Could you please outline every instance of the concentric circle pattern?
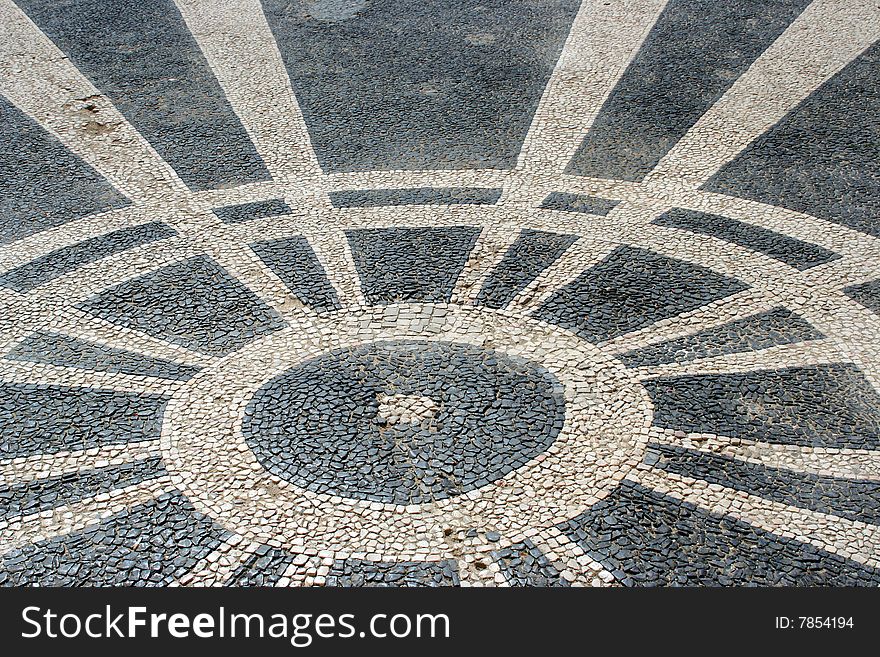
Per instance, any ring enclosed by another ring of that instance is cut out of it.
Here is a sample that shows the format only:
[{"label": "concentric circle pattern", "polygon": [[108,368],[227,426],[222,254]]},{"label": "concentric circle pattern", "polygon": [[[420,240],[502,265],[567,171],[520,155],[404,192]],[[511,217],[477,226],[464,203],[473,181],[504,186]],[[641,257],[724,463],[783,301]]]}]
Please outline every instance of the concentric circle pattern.
[{"label": "concentric circle pattern", "polygon": [[410,586],[879,585],[880,581],[880,89],[880,5],[858,0],[777,0],[725,3],[696,0],[510,0],[475,3],[458,0],[162,0],[134,5],[103,0],[0,0],[0,109],[3,115],[0,172],[0,585],[405,585]]}]

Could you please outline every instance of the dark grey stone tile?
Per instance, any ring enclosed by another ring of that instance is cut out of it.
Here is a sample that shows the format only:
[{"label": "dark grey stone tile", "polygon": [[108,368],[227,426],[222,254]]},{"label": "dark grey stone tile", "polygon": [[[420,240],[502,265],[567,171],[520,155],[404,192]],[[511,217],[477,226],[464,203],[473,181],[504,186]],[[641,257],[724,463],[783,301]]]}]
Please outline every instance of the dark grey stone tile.
[{"label": "dark grey stone tile", "polygon": [[77,243],[52,252],[6,272],[0,275],[0,285],[24,293],[89,263],[132,248],[177,235],[174,230],[162,223],[150,223],[122,229]]},{"label": "dark grey stone tile", "polygon": [[735,2],[719,2],[712,0],[670,0],[642,46],[601,109],[566,172],[584,176],[641,181],[670,149],[774,41],[808,4],[810,0],[739,0]]},{"label": "dark grey stone tile", "polygon": [[457,563],[449,560],[436,562],[375,562],[353,559],[335,561],[326,579],[326,586],[355,587],[419,587],[456,586],[460,584]]},{"label": "dark grey stone tile", "polygon": [[114,188],[84,161],[64,147],[59,140],[45,130],[6,99],[0,95],[0,140],[4,145],[0,152],[0,244],[5,244],[38,232],[98,212],[120,208],[129,205],[130,201]]},{"label": "dark grey stone tile", "polygon": [[657,321],[677,315],[746,289],[746,284],[698,265],[665,257],[650,251],[630,246],[620,246],[600,263],[587,270],[544,302],[534,315],[537,319],[569,329],[591,342],[601,342],[650,325]]},{"label": "dark grey stone tile", "polygon": [[227,537],[228,533],[192,507],[187,499],[176,491],[164,494],[151,501],[105,519],[95,526],[16,549],[3,555],[0,586],[165,586],[188,571]]},{"label": "dark grey stone tile", "polygon": [[284,324],[283,320],[253,293],[208,257],[199,256],[176,263],[114,287],[78,305],[83,310],[116,324],[140,331],[206,354],[218,356],[232,352],[259,337],[281,328]]},{"label": "dark grey stone tile", "polygon": [[285,63],[322,169],[332,172],[405,169],[512,168],[579,4],[576,0],[486,0],[476,4],[466,0],[361,2],[262,0],[263,7]]},{"label": "dark grey stone tile", "polygon": [[499,565],[510,586],[529,587],[562,587],[569,586],[568,582],[560,577],[560,573],[549,561],[546,556],[527,538],[525,541],[491,553],[493,558]]},{"label": "dark grey stone tile", "polygon": [[266,545],[262,545],[238,567],[224,584],[224,586],[244,587],[252,587],[273,586],[281,577],[293,559],[293,555],[283,550]]},{"label": "dark grey stone tile", "polygon": [[107,492],[120,489],[164,475],[165,471],[160,455],[127,463],[77,471],[56,476],[0,487],[0,517],[7,518],[27,515],[69,504]]},{"label": "dark grey stone tile", "polygon": [[523,230],[515,242],[508,250],[502,260],[485,281],[476,299],[476,305],[483,305],[493,308],[503,308],[520,292],[542,272],[560,257],[570,245],[577,241],[577,236],[530,230]]},{"label": "dark grey stone tile", "polygon": [[612,200],[585,195],[559,192],[552,192],[542,201],[541,208],[562,211],[582,213],[605,216],[615,207],[619,204],[619,200]]},{"label": "dark grey stone tile", "polygon": [[501,188],[427,188],[349,190],[330,192],[330,200],[334,207],[369,207],[407,205],[441,205],[464,204],[494,204],[501,195]]},{"label": "dark grey stone tile", "polygon": [[805,270],[840,258],[840,255],[819,246],[740,221],[721,216],[678,208],[674,208],[652,222],[658,225],[687,230],[716,237],[765,254],[799,270]]},{"label": "dark grey stone tile", "polygon": [[880,315],[880,279],[862,284],[850,286],[844,289],[844,292],[853,299],[875,313]]},{"label": "dark grey stone tile", "polygon": [[692,360],[729,354],[760,350],[775,346],[819,339],[825,337],[803,318],[783,307],[778,307],[766,312],[753,315],[680,338],[644,347],[617,356],[628,367],[639,367]]},{"label": "dark grey stone tile", "polygon": [[0,458],[5,459],[109,445],[158,439],[161,432],[161,421],[167,399],[161,396],[61,386],[3,383],[0,387]]},{"label": "dark grey stone tile", "polygon": [[210,189],[228,185],[270,180],[270,176],[173,1],[167,0],[133,3],[110,0],[15,0],[40,28],[123,114],[192,190]]},{"label": "dark grey stone tile", "polygon": [[854,365],[832,364],[733,374],[712,374],[654,378],[642,381],[654,404],[654,425],[666,428],[701,433],[711,433],[765,442],[816,447],[868,449],[880,449],[880,396]]},{"label": "dark grey stone tile", "polygon": [[438,228],[392,228],[348,230],[346,233],[367,303],[375,305],[402,302],[440,303],[449,301],[456,282],[480,233],[481,228],[465,226]]},{"label": "dark grey stone tile", "polygon": [[[255,393],[245,412],[241,433],[259,462],[271,473],[309,491],[351,498],[399,504],[415,504],[457,496],[501,478],[549,448],[563,426],[565,415],[564,389],[552,374],[535,363],[471,345],[447,342],[389,341],[336,350],[302,363],[273,379]],[[436,411],[417,420],[402,418],[381,408],[385,394],[429,398]]]},{"label": "dark grey stone tile", "polygon": [[756,140],[703,186],[707,190],[758,201],[813,215],[880,238],[877,209],[880,205],[880,88],[877,82],[880,57],[880,42],[877,42]]},{"label": "dark grey stone tile", "polygon": [[700,479],[745,492],[776,502],[872,524],[880,524],[880,483],[804,473],[756,464],[725,456],[675,446],[651,445],[650,448],[660,456],[654,467],[692,478]]},{"label": "dark grey stone tile", "polygon": [[278,275],[292,293],[304,304],[320,311],[338,310],[340,306],[335,289],[327,278],[326,273],[306,239],[302,235],[249,245],[252,250]]},{"label": "dark grey stone tile", "polygon": [[229,224],[240,223],[256,219],[287,214],[293,211],[283,199],[272,199],[272,200],[252,202],[248,203],[214,208],[213,212],[222,221]]},{"label": "dark grey stone tile", "polygon": [[64,335],[38,332],[19,342],[4,358],[12,360],[25,361],[100,371],[164,378],[176,380],[187,380],[200,370],[200,368],[80,340]]},{"label": "dark grey stone tile", "polygon": [[616,491],[580,516],[559,527],[626,586],[877,586],[880,582],[880,571],[822,550],[811,545],[784,538],[730,517],[712,513],[625,480]]}]

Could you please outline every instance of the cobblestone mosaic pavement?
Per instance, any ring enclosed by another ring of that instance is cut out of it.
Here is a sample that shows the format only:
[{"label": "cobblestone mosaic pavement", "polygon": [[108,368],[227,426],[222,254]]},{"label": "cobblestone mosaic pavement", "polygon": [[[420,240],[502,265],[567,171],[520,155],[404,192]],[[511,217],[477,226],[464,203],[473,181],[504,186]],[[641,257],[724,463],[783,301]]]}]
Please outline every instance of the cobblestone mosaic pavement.
[{"label": "cobblestone mosaic pavement", "polygon": [[351,586],[879,585],[880,574],[880,4],[871,0],[197,0],[0,0],[0,131],[0,585]]}]

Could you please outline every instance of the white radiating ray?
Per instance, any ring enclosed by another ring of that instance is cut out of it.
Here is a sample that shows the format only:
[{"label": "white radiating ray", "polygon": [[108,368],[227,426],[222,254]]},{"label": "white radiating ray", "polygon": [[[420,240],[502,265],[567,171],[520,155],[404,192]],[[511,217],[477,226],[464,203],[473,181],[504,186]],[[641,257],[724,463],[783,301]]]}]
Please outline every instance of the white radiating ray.
[{"label": "white radiating ray", "polygon": [[250,542],[235,534],[219,545],[202,559],[186,573],[171,583],[169,587],[203,587],[222,586],[241,565],[260,547],[260,543]]},{"label": "white radiating ray", "polygon": [[345,232],[340,229],[314,231],[310,229],[306,229],[301,232],[306,238],[325,272],[328,280],[336,291],[340,304],[345,308],[361,307],[367,305],[360,284],[360,279]]},{"label": "white radiating ray", "polygon": [[72,451],[68,450],[47,454],[37,454],[31,456],[0,460],[0,485],[4,486],[43,479],[53,476],[137,461],[153,456],[161,455],[160,441],[158,439],[115,445],[107,445]]},{"label": "white radiating ray", "polygon": [[627,479],[664,494],[694,505],[713,513],[727,515],[774,534],[806,543],[874,567],[880,566],[880,526],[865,523],[775,502],[741,491],[653,468],[641,468],[628,474]]},{"label": "white radiating ray", "polygon": [[321,173],[303,117],[291,86],[287,71],[259,0],[175,0],[178,8],[217,78],[234,110],[239,117],[270,172],[276,180],[292,181],[309,186],[321,186]]},{"label": "white radiating ray", "polygon": [[[147,357],[176,362],[185,365],[197,367],[207,367],[213,365],[218,359],[136,330],[114,324],[76,309],[67,309],[58,313],[51,327],[52,331],[83,341],[140,354]],[[45,325],[37,328],[46,329]]]},{"label": "white radiating ray", "polygon": [[175,490],[174,485],[169,477],[163,476],[109,492],[100,494],[94,497],[30,515],[0,521],[0,555],[18,547],[78,531],[97,524],[114,514],[121,513],[135,506],[149,502],[163,494]]},{"label": "white radiating ray", "polygon": [[0,361],[0,381],[7,383],[28,383],[55,386],[84,387],[128,393],[153,394],[160,395],[166,394],[177,388],[182,382],[157,377],[141,376],[112,372],[89,370],[87,374],[80,368],[68,367],[24,361]]},{"label": "white radiating ray", "polygon": [[[635,55],[665,6],[668,0],[622,0],[614,3],[601,0],[583,0],[568,37],[541,99],[520,153],[516,169],[528,174],[542,174],[561,173],[573,156],[605,101]],[[505,199],[505,203],[528,202],[534,205],[541,199],[534,197],[530,184],[513,188]]]},{"label": "white radiating ray", "polygon": [[579,275],[602,261],[618,247],[617,243],[580,237],[551,265],[540,274],[528,285],[508,304],[507,309],[514,312],[530,312],[538,308],[547,300],[561,289],[576,279]]},{"label": "white radiating ray", "polygon": [[451,297],[451,303],[458,304],[472,303],[476,298],[485,281],[503,259],[508,250],[518,238],[520,231],[509,227],[487,225],[483,227],[479,237],[470,254],[468,260],[457,281]]},{"label": "white radiating ray", "polygon": [[202,245],[212,259],[282,317],[292,312],[303,312],[305,306],[292,295],[287,287],[279,277],[265,265],[261,259],[245,244],[231,240],[214,239],[205,241]]},{"label": "white radiating ray", "polygon": [[190,192],[170,167],[123,116],[11,0],[0,0],[0,21],[5,29],[0,44],[0,92],[42,126],[60,139],[64,145],[90,165],[133,201],[168,200],[169,196],[185,196]]},{"label": "white radiating ray", "polygon": [[753,464],[808,474],[857,480],[880,481],[880,451],[843,448],[828,448],[769,443],[720,435],[678,432],[666,429],[663,433],[652,435],[652,442],[667,445],[685,447],[715,455],[735,458]]},{"label": "white radiating ray", "polygon": [[730,322],[770,310],[774,306],[761,291],[750,288],[741,292],[711,302],[699,308],[660,320],[649,326],[615,337],[607,343],[606,348],[612,352],[621,354],[651,345],[659,344],[698,333],[705,330],[713,329]]},{"label": "white radiating ray", "polygon": [[783,33],[697,122],[685,136],[674,146],[645,179],[648,185],[684,184],[693,188],[700,186],[750,143],[780,120],[783,116],[880,37],[880,6],[875,2],[854,2],[850,0],[815,0],[789,26]]},{"label": "white radiating ray", "polygon": [[816,340],[807,342],[779,345],[755,351],[741,352],[680,362],[668,363],[633,369],[632,374],[641,380],[657,377],[695,375],[719,375],[730,374],[835,363],[839,363],[847,358],[839,353],[834,343],[829,340]]},{"label": "white radiating ray", "polygon": [[575,587],[602,587],[617,586],[614,576],[599,563],[593,559],[576,543],[557,527],[553,526],[539,530],[529,538],[535,546],[543,552],[544,556],[560,570],[561,576]]}]

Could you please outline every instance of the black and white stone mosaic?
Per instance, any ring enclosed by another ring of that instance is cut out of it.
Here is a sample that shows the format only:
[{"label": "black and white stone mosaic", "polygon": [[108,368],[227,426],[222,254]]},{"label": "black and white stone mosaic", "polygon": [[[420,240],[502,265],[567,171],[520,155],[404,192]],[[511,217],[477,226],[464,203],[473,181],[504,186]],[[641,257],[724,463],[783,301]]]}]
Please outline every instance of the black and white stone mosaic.
[{"label": "black and white stone mosaic", "polygon": [[137,4],[98,0],[0,0],[0,456],[0,586],[880,586],[880,81],[880,4],[818,0],[711,2],[707,0],[388,0],[162,0]]}]

